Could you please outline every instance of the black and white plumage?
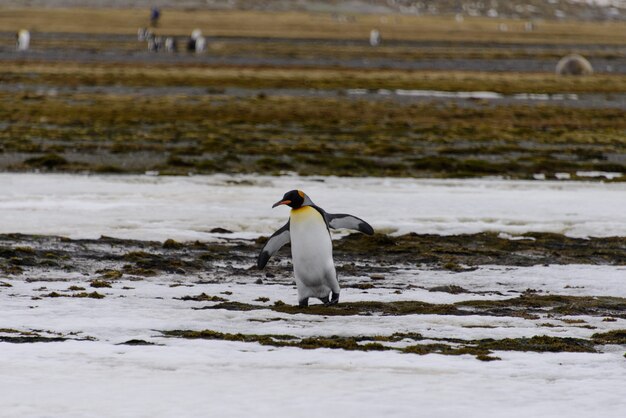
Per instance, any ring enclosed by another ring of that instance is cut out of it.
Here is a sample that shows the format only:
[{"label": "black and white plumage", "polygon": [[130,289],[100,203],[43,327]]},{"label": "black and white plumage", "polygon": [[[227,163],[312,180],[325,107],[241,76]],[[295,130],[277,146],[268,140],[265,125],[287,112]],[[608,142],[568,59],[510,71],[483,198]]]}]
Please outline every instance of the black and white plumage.
[{"label": "black and white plumage", "polygon": [[269,238],[258,257],[257,264],[260,269],[264,268],[271,256],[286,244],[291,243],[292,258],[300,306],[307,306],[309,297],[316,297],[326,304],[334,304],[338,303],[340,291],[332,254],[332,244],[329,228],[337,229],[344,228],[356,230],[369,235],[374,233],[373,228],[365,221],[355,216],[347,214],[331,214],[314,204],[308,196],[299,190],[292,190],[284,195],[283,199],[272,206],[287,205],[292,208],[289,221]]}]

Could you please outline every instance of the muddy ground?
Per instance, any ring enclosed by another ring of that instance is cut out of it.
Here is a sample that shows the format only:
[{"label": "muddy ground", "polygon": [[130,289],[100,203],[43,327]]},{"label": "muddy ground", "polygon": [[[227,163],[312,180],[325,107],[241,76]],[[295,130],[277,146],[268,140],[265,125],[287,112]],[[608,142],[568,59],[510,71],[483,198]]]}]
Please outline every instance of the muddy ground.
[{"label": "muddy ground", "polygon": [[[478,290],[456,284],[425,287],[405,279],[401,272],[421,270],[438,270],[461,273],[493,265],[517,266],[584,264],[626,266],[626,238],[573,239],[556,234],[528,234],[515,241],[489,233],[447,237],[411,234],[398,237],[350,235],[335,242],[335,258],[342,288],[362,293],[362,300],[342,303],[334,307],[318,305],[302,308],[262,296],[264,286],[291,289],[294,285],[287,247],[274,257],[265,271],[256,269],[255,260],[265,238],[254,241],[224,239],[218,243],[150,242],[102,237],[96,240],[71,240],[64,237],[5,234],[0,236],[0,268],[4,277],[0,283],[3,293],[11,293],[16,281],[34,284],[32,299],[80,298],[96,300],[110,297],[106,291],[118,288],[132,290],[142,282],[159,282],[166,286],[187,288],[189,293],[174,299],[194,302],[192,309],[219,309],[236,312],[265,311],[269,317],[258,321],[282,321],[274,315],[349,316],[375,315],[392,316],[419,315],[514,317],[535,321],[562,319],[565,324],[591,327],[584,319],[565,319],[571,316],[597,317],[609,322],[626,319],[626,299],[608,296],[576,296],[545,293],[540,289],[504,289]],[[283,334],[279,335],[235,334],[214,330],[162,330],[162,336],[173,338],[198,338],[256,343],[278,347],[331,348],[366,351],[395,350],[416,354],[437,353],[451,355],[472,354],[481,360],[496,360],[493,351],[597,352],[599,345],[625,343],[623,331],[596,332],[590,339],[542,336],[519,338],[466,340],[450,337],[427,339],[416,333],[396,333],[388,336],[375,334],[346,337],[320,336],[306,338]],[[452,303],[427,303],[416,300],[376,301],[367,299],[367,292],[389,292],[396,295],[419,289],[461,296],[459,301]],[[81,334],[69,335],[29,330],[2,329],[0,340],[15,343],[60,341],[76,339],[89,341],[92,337]],[[261,296],[251,302],[237,301],[236,288],[254,285]],[[216,295],[193,291],[205,285],[215,285],[228,290]],[[124,342],[131,345],[154,344],[142,338]],[[486,296],[478,301],[471,297]],[[68,289],[57,289],[64,283]]]},{"label": "muddy ground", "polygon": [[[13,234],[0,234],[1,267],[5,273],[19,275],[33,267],[39,269],[60,269],[66,272],[77,272],[93,275],[102,270],[105,278],[129,274],[147,277],[164,272],[184,275],[205,272],[212,274],[244,273],[252,279],[267,277],[278,280],[291,276],[290,268],[280,263],[289,253],[289,244],[275,256],[276,262],[263,273],[255,268],[256,258],[267,238],[262,237],[254,241],[227,238],[229,232],[218,228],[214,231],[224,235],[223,243],[207,243],[199,242],[183,243],[172,240],[161,242],[127,240],[105,237],[95,240],[74,240],[62,237]],[[527,266],[557,264],[595,264],[626,265],[626,237],[594,238],[573,238],[551,233],[528,233],[514,240],[491,233],[445,236],[410,234],[396,237],[377,233],[371,237],[360,234],[352,234],[336,241],[334,251],[339,273],[346,272],[352,275],[365,275],[369,273],[388,273],[401,266],[417,267],[423,265],[454,271],[463,271],[485,265]],[[227,262],[226,272],[222,263]]]}]

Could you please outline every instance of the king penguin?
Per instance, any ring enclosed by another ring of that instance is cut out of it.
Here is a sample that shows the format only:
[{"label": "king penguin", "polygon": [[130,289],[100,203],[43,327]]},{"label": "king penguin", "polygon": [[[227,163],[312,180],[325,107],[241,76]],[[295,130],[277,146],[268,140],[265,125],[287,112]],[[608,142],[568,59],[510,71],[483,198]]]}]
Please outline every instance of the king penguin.
[{"label": "king penguin", "polygon": [[308,300],[312,297],[320,299],[325,305],[338,304],[340,291],[333,259],[331,238],[329,228],[337,229],[344,228],[356,230],[369,235],[374,233],[373,228],[365,221],[352,215],[344,214],[330,214],[314,204],[306,194],[299,190],[293,190],[286,193],[281,200],[275,203],[272,207],[286,205],[291,207],[289,221],[269,238],[258,257],[257,264],[260,269],[264,268],[270,257],[286,244],[291,242],[292,260],[298,293],[299,307],[308,307]]}]

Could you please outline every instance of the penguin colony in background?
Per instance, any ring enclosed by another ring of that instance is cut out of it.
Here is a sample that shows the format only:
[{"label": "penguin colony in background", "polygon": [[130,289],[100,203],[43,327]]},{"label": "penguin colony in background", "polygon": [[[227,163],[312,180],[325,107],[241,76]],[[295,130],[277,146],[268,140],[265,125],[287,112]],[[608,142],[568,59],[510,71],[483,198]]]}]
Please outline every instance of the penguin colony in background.
[{"label": "penguin colony in background", "polygon": [[[148,50],[152,52],[158,52],[163,50],[167,52],[178,52],[178,43],[176,38],[171,36],[166,37],[158,36],[149,29],[145,28],[139,28],[137,32],[137,38],[139,42],[147,42]],[[195,29],[187,40],[186,48],[188,52],[203,53],[206,49],[206,38],[204,37],[199,29]]]},{"label": "penguin colony in background", "polygon": [[291,243],[292,260],[298,293],[299,306],[304,307],[308,306],[309,297],[317,298],[327,305],[338,304],[340,291],[332,254],[332,244],[329,228],[337,229],[343,228],[356,230],[371,236],[375,231],[368,223],[357,217],[347,214],[331,214],[314,204],[306,194],[299,190],[293,190],[286,193],[281,200],[275,203],[273,207],[284,205],[291,206],[290,216],[288,222],[270,237],[258,256],[257,264],[260,269],[264,268],[271,256],[287,243]]}]

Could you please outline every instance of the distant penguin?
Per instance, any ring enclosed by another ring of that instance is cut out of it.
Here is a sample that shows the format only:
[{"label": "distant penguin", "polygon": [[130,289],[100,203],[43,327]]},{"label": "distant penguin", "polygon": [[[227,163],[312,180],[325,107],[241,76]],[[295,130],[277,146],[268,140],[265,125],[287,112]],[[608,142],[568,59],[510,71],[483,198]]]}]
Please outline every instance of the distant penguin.
[{"label": "distant penguin", "polygon": [[196,39],[202,36],[202,31],[199,29],[194,29],[192,32],[190,37],[195,40]]},{"label": "distant penguin", "polygon": [[148,32],[149,32],[147,28],[138,28],[137,33],[137,40],[140,42],[146,41]]},{"label": "distant penguin", "polygon": [[310,297],[318,298],[326,305],[338,304],[340,290],[335,269],[332,252],[332,243],[329,228],[337,229],[344,228],[356,230],[369,235],[374,233],[373,228],[365,221],[352,215],[344,214],[330,214],[314,204],[306,194],[299,190],[293,190],[286,193],[280,201],[276,202],[273,206],[287,205],[292,208],[288,222],[269,238],[258,257],[257,266],[262,269],[267,263],[270,257],[286,244],[291,243],[292,260],[298,293],[299,307],[306,307]]},{"label": "distant penguin", "polygon": [[189,39],[188,37],[186,48],[188,52],[195,52],[196,46],[196,40],[190,37]]},{"label": "distant penguin", "polygon": [[26,51],[29,49],[30,41],[30,33],[28,30],[22,29],[23,30],[19,30],[16,34],[16,50],[19,51]]},{"label": "distant penguin", "polygon": [[163,49],[164,44],[163,39],[161,36],[156,36],[152,34],[151,33],[148,39],[148,50],[152,52],[157,52]]},{"label": "distant penguin", "polygon": [[195,52],[197,53],[201,53],[205,51],[206,49],[206,40],[204,36],[199,36],[195,41]]},{"label": "distant penguin", "polygon": [[557,63],[556,70],[556,75],[589,75],[593,74],[593,68],[590,62],[582,56],[577,54],[571,54],[564,57]]},{"label": "distant penguin", "polygon": [[165,40],[164,47],[165,45],[165,50],[168,52],[177,52],[177,42],[175,38],[173,37],[167,37]]},{"label": "distant penguin", "polygon": [[380,32],[376,29],[372,29],[370,33],[369,42],[371,46],[376,47],[374,46],[379,46],[381,42],[381,37]]},{"label": "distant penguin", "polygon": [[205,47],[205,40],[200,29],[194,29],[191,34],[187,42],[187,51],[192,52],[202,52]]}]

